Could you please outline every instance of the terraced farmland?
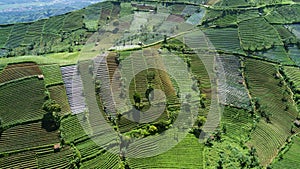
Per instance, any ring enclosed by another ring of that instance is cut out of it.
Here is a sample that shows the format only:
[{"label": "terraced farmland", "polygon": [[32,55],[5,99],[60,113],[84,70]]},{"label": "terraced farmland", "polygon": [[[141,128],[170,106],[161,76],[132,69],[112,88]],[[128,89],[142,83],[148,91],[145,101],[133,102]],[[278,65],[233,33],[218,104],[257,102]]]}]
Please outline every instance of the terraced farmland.
[{"label": "terraced farmland", "polygon": [[42,73],[42,72],[37,64],[32,62],[27,62],[29,63],[23,63],[11,64],[7,65],[0,75],[0,83],[3,83],[22,78],[29,76],[41,75]]},{"label": "terraced farmland", "polygon": [[296,168],[300,165],[299,156],[299,152],[298,154],[300,147],[300,140],[299,136],[297,136],[292,139],[292,144],[290,148],[288,149],[288,153],[287,151],[283,156],[282,159],[278,159],[272,166],[272,168],[276,169],[289,168]]},{"label": "terraced farmland", "polygon": [[65,86],[63,85],[58,85],[54,86],[48,87],[48,90],[50,94],[50,97],[51,99],[56,101],[56,103],[58,103],[61,107],[61,111],[62,115],[65,115],[71,113],[71,110],[69,105],[67,96]]},{"label": "terraced farmland", "polygon": [[41,69],[43,73],[44,77],[45,85],[47,86],[51,86],[59,84],[62,84],[63,82],[61,70],[59,66],[60,65],[53,64],[55,65],[46,65],[40,66]]},{"label": "terraced farmland", "polygon": [[170,150],[157,156],[152,157],[148,158],[142,158],[136,159],[132,158],[128,159],[128,161],[129,167],[134,168],[203,168],[204,162],[203,157],[204,159],[203,149],[203,145],[199,143],[197,138],[190,134],[188,134],[183,140]]},{"label": "terraced farmland", "polygon": [[[45,89],[43,80],[40,80],[36,77],[30,77],[32,78],[27,78],[9,83],[4,84],[0,85],[0,115],[2,119],[2,125],[6,126],[7,125],[11,125],[39,119],[41,119],[45,113],[42,109],[42,106],[45,100],[44,99]],[[22,97],[20,97],[20,92],[22,92]]]},{"label": "terraced farmland", "polygon": [[[53,145],[57,143],[59,143],[59,136],[57,131],[48,132],[43,128],[42,127],[42,123],[40,122],[36,122],[38,123],[34,123],[16,126],[6,130],[2,133],[0,140],[0,148],[2,153],[7,152],[22,150],[27,150],[31,148],[37,148],[42,146]],[[26,132],[29,131],[31,132]]]},{"label": "terraced farmland", "polygon": [[249,98],[247,89],[245,88],[244,79],[242,75],[240,60],[238,57],[234,56],[229,56],[223,55],[225,56],[221,56],[217,57],[217,66],[220,66],[217,73],[224,74],[225,79],[220,79],[219,82],[219,96],[220,102],[226,105],[233,105],[231,106],[247,109],[251,109],[250,104],[250,100]]},{"label": "terraced farmland", "polygon": [[[256,61],[248,59],[245,63],[245,72],[247,80],[249,86],[250,94],[258,100],[259,107],[256,113],[261,118],[255,129],[251,134],[251,140],[247,144],[250,146],[254,146],[256,149],[262,165],[265,165],[271,162],[271,160],[277,155],[279,147],[283,145],[285,141],[290,135],[290,129],[292,122],[297,116],[298,114],[292,101],[291,96],[285,84],[281,85],[278,85],[282,80],[280,76],[276,79],[275,75],[279,73],[274,65]],[[269,120],[265,120],[265,118],[269,118]]]},{"label": "terraced farmland", "polygon": [[267,23],[265,19],[261,18],[255,18],[253,19],[252,19],[240,22],[238,27],[239,35],[241,41],[241,45],[244,50],[248,50],[252,51],[259,50],[268,49],[272,47],[274,45],[282,45],[282,43],[280,40],[279,34],[277,32],[269,23]]}]

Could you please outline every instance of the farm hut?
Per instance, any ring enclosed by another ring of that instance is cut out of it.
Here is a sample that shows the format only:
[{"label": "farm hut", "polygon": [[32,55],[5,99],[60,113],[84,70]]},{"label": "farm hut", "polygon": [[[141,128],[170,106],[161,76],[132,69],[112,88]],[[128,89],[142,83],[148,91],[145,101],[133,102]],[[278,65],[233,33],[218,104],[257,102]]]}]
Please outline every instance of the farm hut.
[{"label": "farm hut", "polygon": [[55,152],[58,152],[60,149],[61,148],[60,143],[56,143],[58,144],[55,144],[53,148]]},{"label": "farm hut", "polygon": [[39,76],[38,74],[38,79],[43,80],[44,79],[44,75],[40,74]]}]

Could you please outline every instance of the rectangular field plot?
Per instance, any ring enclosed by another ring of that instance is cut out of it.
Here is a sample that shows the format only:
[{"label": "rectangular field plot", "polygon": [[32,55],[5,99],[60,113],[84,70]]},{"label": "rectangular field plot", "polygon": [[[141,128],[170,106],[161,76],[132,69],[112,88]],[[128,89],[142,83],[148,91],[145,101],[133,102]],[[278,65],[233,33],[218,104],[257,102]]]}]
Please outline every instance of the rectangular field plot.
[{"label": "rectangular field plot", "polygon": [[30,62],[26,63],[11,64],[7,65],[4,70],[0,73],[0,83],[8,82],[12,80],[16,80],[20,78],[23,78],[28,76],[41,75],[42,73],[39,67],[36,63]]},{"label": "rectangular field plot", "polygon": [[42,110],[42,106],[45,100],[44,99],[45,89],[43,81],[38,79],[36,76],[31,78],[23,79],[24,80],[15,81],[11,83],[4,84],[0,86],[0,116],[2,119],[2,124],[3,126],[19,123],[33,120],[42,119],[44,113],[46,112]]},{"label": "rectangular field plot", "polygon": [[244,84],[244,79],[242,75],[240,61],[238,57],[234,56],[222,55],[224,56],[217,56],[217,63],[219,78],[218,84],[219,96],[220,102],[226,105],[232,105],[236,107],[247,109],[251,109],[249,95],[248,97],[248,92]]},{"label": "rectangular field plot", "polygon": [[62,84],[63,82],[61,71],[59,65],[53,64],[55,65],[44,65],[40,66],[41,69],[43,73],[44,77],[45,85],[47,86],[49,85]]},{"label": "rectangular field plot", "polygon": [[72,113],[75,114],[80,113],[84,111],[86,107],[83,91],[82,81],[80,76],[76,65],[71,65],[73,66],[69,66],[61,67],[61,69],[63,80],[65,85],[68,98],[69,104],[71,108]]},{"label": "rectangular field plot", "polygon": [[279,35],[275,29],[276,28],[272,27],[269,23],[268,24],[264,18],[255,18],[253,19],[252,19],[240,22],[238,28],[241,44],[244,50],[248,50],[252,51],[259,50],[268,49],[272,47],[274,45],[282,45],[282,43]]},{"label": "rectangular field plot", "polygon": [[230,52],[240,53],[244,53],[240,45],[239,35],[238,34],[238,30],[235,28],[224,28],[222,29],[208,29],[204,31],[205,34],[211,42],[216,49],[218,50]]},{"label": "rectangular field plot", "polygon": [[290,130],[292,122],[296,118],[298,114],[291,98],[291,95],[274,65],[249,59],[247,59],[245,63],[245,72],[247,80],[249,84],[250,95],[251,94],[253,98],[256,98],[256,114],[260,116],[261,118],[255,129],[251,134],[251,140],[247,144],[256,148],[258,156],[261,162],[261,164],[265,166],[270,163],[273,158],[277,155],[278,149],[286,140],[290,135]]},{"label": "rectangular field plot", "polygon": [[204,146],[205,145],[202,145],[194,135],[190,134],[188,134],[185,138],[174,147],[166,152],[163,153],[153,157],[136,159],[132,158],[127,159],[128,161],[129,167],[134,168],[173,168],[171,169],[180,168],[196,168],[200,169],[203,168],[204,162],[203,158],[204,158],[203,150]]},{"label": "rectangular field plot", "polygon": [[29,148],[35,148],[41,146],[47,146],[47,145],[59,143],[59,136],[57,131],[47,132],[43,127],[42,129],[42,124],[43,123],[39,122],[38,123],[34,123],[23,125],[19,125],[6,130],[2,133],[0,140],[0,151],[3,152],[8,152],[18,150],[25,150]]},{"label": "rectangular field plot", "polygon": [[291,23],[295,23],[300,21],[300,6],[299,4],[295,4],[293,5],[286,5],[278,7],[267,15],[266,18],[270,23],[286,23],[284,24]]}]

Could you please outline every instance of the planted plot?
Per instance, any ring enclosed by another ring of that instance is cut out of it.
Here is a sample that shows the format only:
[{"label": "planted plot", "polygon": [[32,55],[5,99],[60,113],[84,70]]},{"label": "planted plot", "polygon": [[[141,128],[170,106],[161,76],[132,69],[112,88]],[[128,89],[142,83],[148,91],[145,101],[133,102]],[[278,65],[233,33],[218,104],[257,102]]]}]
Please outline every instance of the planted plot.
[{"label": "planted plot", "polygon": [[232,105],[236,107],[247,109],[251,109],[249,96],[248,95],[247,90],[244,85],[244,79],[242,75],[240,61],[238,57],[234,56],[222,55],[224,56],[218,56],[216,60],[217,60],[218,74],[222,74],[224,75],[220,78],[224,77],[226,79],[220,79],[218,84],[219,96],[220,102],[226,105]]},{"label": "planted plot", "polygon": [[91,31],[96,31],[98,27],[98,23],[100,18],[101,12],[101,4],[97,4],[89,6],[84,10],[84,18],[83,22],[84,22],[86,28]]},{"label": "planted plot", "polygon": [[298,22],[300,21],[299,17],[300,19],[300,6],[299,4],[295,4],[293,5],[288,5],[282,6],[278,8],[277,9],[276,11],[281,15],[283,16],[285,21],[284,23],[291,23]]},{"label": "planted plot", "polygon": [[63,81],[61,71],[59,65],[53,64],[55,65],[44,65],[40,66],[41,69],[43,73],[44,77],[44,81],[46,86],[50,85],[63,84]]},{"label": "planted plot", "polygon": [[273,27],[262,18],[255,18],[253,19],[252,19],[240,22],[239,25],[238,30],[242,48],[247,51],[253,51],[257,50],[270,49],[272,46],[277,45],[282,45],[279,34],[277,32]]},{"label": "planted plot", "polygon": [[223,27],[236,26],[237,24],[237,15],[236,15],[230,14],[232,15],[226,15],[214,21],[213,24],[218,27]]},{"label": "planted plot", "polygon": [[100,23],[107,23],[109,21],[109,17],[110,17],[112,11],[113,5],[111,2],[104,2],[106,3],[102,3],[101,6],[102,6],[100,19]]},{"label": "planted plot", "polygon": [[43,123],[39,122],[38,123],[34,123],[22,125],[19,125],[6,130],[2,133],[0,140],[0,151],[3,152],[7,152],[19,150],[26,150],[29,148],[34,148],[42,146],[52,145],[56,143],[59,143],[59,136],[57,131],[47,132],[43,127],[42,129],[42,124]]},{"label": "planted plot", "polygon": [[73,66],[69,66],[61,67],[61,71],[63,79],[65,85],[68,98],[69,104],[71,108],[72,113],[75,114],[80,113],[85,111],[86,107],[83,91],[82,81],[81,79],[76,65],[71,65]]},{"label": "planted plot", "polygon": [[84,129],[84,127],[88,127],[88,121],[84,119],[86,119],[85,114],[81,113],[82,114],[73,115],[66,118],[61,121],[61,125],[60,129],[62,133],[62,139],[63,137],[65,141],[69,143],[69,142],[73,142],[80,139],[81,138],[85,137],[87,134]]},{"label": "planted plot", "polygon": [[204,31],[205,34],[209,39],[215,48],[218,50],[230,52],[239,53],[243,53],[242,49],[241,49],[239,37],[238,32],[238,30],[234,28],[225,28],[221,29],[208,29]]},{"label": "planted plot", "polygon": [[200,10],[201,9],[197,6],[191,5],[186,5],[182,12],[181,11],[181,15],[185,16],[189,16],[195,13],[197,13],[195,12]]},{"label": "planted plot", "polygon": [[3,126],[15,124],[33,120],[41,119],[45,113],[42,109],[42,106],[45,100],[44,99],[45,89],[43,81],[35,77],[25,79],[16,81],[10,83],[4,84],[0,86],[0,116],[2,119],[2,124]]},{"label": "planted plot", "polygon": [[37,168],[37,166],[36,157],[34,152],[23,152],[25,153],[20,153],[4,157],[0,158],[0,168],[24,168],[33,169]]},{"label": "planted plot", "polygon": [[222,0],[222,1],[216,4],[216,6],[223,6],[232,7],[245,6],[249,6],[249,2],[248,4],[247,1],[243,0]]},{"label": "planted plot", "polygon": [[98,155],[93,158],[92,158],[87,161],[82,162],[81,168],[105,168],[118,169],[121,162],[119,155],[120,154],[112,154],[111,152],[107,151],[102,151],[104,152]]},{"label": "planted plot", "polygon": [[[4,48],[10,34],[13,27],[14,26],[6,26],[4,27],[0,27],[0,35],[1,33],[0,40],[0,47],[3,48]],[[3,36],[4,35],[6,36]]]},{"label": "planted plot", "polygon": [[50,97],[51,99],[56,101],[56,103],[58,103],[61,107],[61,112],[59,112],[63,115],[65,115],[71,113],[71,110],[69,105],[67,96],[65,86],[63,85],[55,85],[57,86],[52,86],[48,88],[49,94],[50,92]]},{"label": "planted plot", "polygon": [[300,164],[300,156],[299,152],[300,146],[300,137],[298,136],[297,136],[292,139],[292,144],[289,148],[285,154],[283,154],[282,159],[277,159],[277,160],[273,165],[272,163],[272,168],[276,169],[289,168],[298,168]]},{"label": "planted plot", "polygon": [[62,30],[68,32],[72,31],[77,30],[83,27],[83,20],[84,16],[82,11],[78,11],[70,13],[65,17],[63,24]]},{"label": "planted plot", "polygon": [[188,134],[185,138],[174,147],[166,152],[156,156],[147,158],[141,158],[137,159],[131,158],[127,159],[130,168],[199,168],[203,168],[204,162],[204,156],[203,151],[204,145],[200,144],[198,140],[194,135],[190,134]]},{"label": "planted plot", "polygon": [[66,147],[64,148],[58,152],[47,153],[47,154],[37,156],[38,168],[45,169],[50,169],[65,168],[69,168],[71,160],[73,160],[73,151],[70,147]]},{"label": "planted plot", "polygon": [[[243,166],[249,166],[249,162],[242,161],[243,158],[247,159],[251,158],[248,153],[249,150],[245,148],[243,144],[248,140],[250,132],[252,128],[253,124],[253,117],[251,117],[250,113],[242,109],[233,108],[226,105],[222,114],[221,123],[221,128],[223,128],[221,138],[222,141],[218,141],[215,136],[212,142],[212,146],[205,146],[205,154],[206,168],[213,168],[220,165],[220,161],[223,161],[222,166],[224,168],[243,168]],[[250,168],[254,168],[253,164]],[[223,160],[227,158],[229,160]]]},{"label": "planted plot", "polygon": [[245,63],[245,72],[249,87],[250,93],[255,100],[257,109],[256,114],[261,117],[261,118],[255,129],[251,134],[251,140],[247,144],[256,148],[258,156],[261,162],[261,164],[265,166],[270,163],[272,159],[276,156],[278,152],[278,148],[282,145],[291,134],[290,133],[291,125],[294,120],[298,114],[291,98],[291,94],[288,89],[282,78],[274,65],[249,59]]},{"label": "planted plot", "polygon": [[28,26],[27,32],[25,36],[24,40],[22,44],[25,45],[30,45],[34,46],[35,43],[39,43],[40,41],[44,26],[44,24],[46,20],[40,20],[38,21],[37,21],[33,23]]},{"label": "planted plot", "polygon": [[93,140],[89,139],[86,140],[82,142],[80,142],[75,145],[77,149],[80,153],[83,162],[84,161],[88,161],[91,157],[95,157],[105,152],[105,151],[101,146],[96,144]]},{"label": "planted plot", "polygon": [[292,34],[291,31],[288,30],[286,26],[280,25],[274,25],[275,30],[276,29],[280,36],[283,42],[288,43],[292,43],[290,42],[294,43],[296,42],[296,38],[295,35]]},{"label": "planted plot", "polygon": [[8,39],[6,44],[5,45],[6,48],[15,48],[19,46],[23,41],[27,31],[28,25],[29,24],[15,24],[13,27],[11,32],[12,32],[9,37],[9,39]]},{"label": "planted plot", "polygon": [[200,12],[192,14],[186,21],[186,23],[193,24],[191,25],[196,25],[201,24],[203,18],[205,14],[205,10],[204,9],[200,9]]},{"label": "planted plot", "polygon": [[242,21],[251,19],[259,17],[259,11],[257,9],[253,9],[251,10],[241,11],[241,14],[240,12],[238,16],[237,14],[237,21],[240,22]]},{"label": "planted plot", "polygon": [[12,80],[16,80],[20,78],[23,78],[28,76],[41,75],[42,73],[38,65],[37,64],[32,62],[27,62],[29,63],[23,63],[11,64],[7,65],[0,75],[0,83],[8,82]]},{"label": "planted plot", "polygon": [[289,25],[288,27],[291,31],[297,38],[298,39],[300,39],[300,24],[292,24],[294,25]]},{"label": "planted plot", "polygon": [[44,31],[44,33],[48,32],[51,33],[49,32],[56,34],[58,34],[62,27],[64,23],[64,20],[66,15],[58,15],[60,16],[51,17],[45,22]]},{"label": "planted plot", "polygon": [[292,80],[292,85],[295,86],[295,90],[298,91],[300,91],[300,69],[296,67],[284,67],[284,71],[287,77],[287,79],[288,77],[291,82]]},{"label": "planted plot", "polygon": [[273,48],[263,52],[258,52],[257,55],[258,55],[265,59],[280,63],[285,64],[291,64],[291,65],[295,63],[289,58],[287,53],[286,52],[284,47],[282,46],[274,46]]},{"label": "planted plot", "polygon": [[170,10],[172,14],[181,14],[184,9],[185,9],[186,5],[180,4],[176,4],[169,6],[169,10]]}]

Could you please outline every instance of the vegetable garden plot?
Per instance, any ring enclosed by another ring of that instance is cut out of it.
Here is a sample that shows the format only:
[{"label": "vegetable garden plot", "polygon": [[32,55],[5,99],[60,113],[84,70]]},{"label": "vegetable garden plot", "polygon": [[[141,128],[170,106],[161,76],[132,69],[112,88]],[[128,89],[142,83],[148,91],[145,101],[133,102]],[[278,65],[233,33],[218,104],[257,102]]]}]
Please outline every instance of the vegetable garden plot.
[{"label": "vegetable garden plot", "polygon": [[62,120],[61,123],[60,129],[62,133],[62,139],[63,137],[65,141],[69,143],[70,142],[74,142],[81,139],[82,138],[86,138],[84,137],[88,134],[86,130],[83,130],[89,127],[88,121],[84,119],[86,119],[86,115],[83,113],[78,113],[80,114],[73,115]]},{"label": "vegetable garden plot", "polygon": [[101,82],[100,95],[100,97],[103,102],[103,104],[105,111],[106,114],[109,115],[115,116],[116,112],[115,106],[115,102],[113,96],[113,92],[111,88],[111,85],[109,73],[109,69],[107,63],[107,55],[106,54],[96,57],[97,61],[94,61],[94,65],[96,77],[97,80],[98,78]]},{"label": "vegetable garden plot", "polygon": [[50,97],[51,99],[56,101],[56,103],[58,103],[61,107],[61,115],[65,115],[71,113],[71,110],[69,105],[67,96],[65,86],[63,85],[55,85],[57,86],[52,86],[48,88],[48,90],[50,93]]},{"label": "vegetable garden plot", "polygon": [[300,146],[300,137],[298,136],[297,136],[292,139],[292,144],[291,146],[285,154],[284,153],[282,159],[277,159],[273,165],[272,163],[272,168],[276,169],[289,168],[298,168],[300,164],[300,156],[299,152]]},{"label": "vegetable garden plot", "polygon": [[249,2],[248,4],[247,1],[243,0],[222,0],[222,1],[216,4],[216,6],[221,6],[225,7],[223,6],[232,7],[245,6],[249,6]]},{"label": "vegetable garden plot", "polygon": [[28,150],[28,148],[36,148],[42,146],[47,146],[47,145],[59,143],[59,136],[57,131],[47,132],[43,127],[42,129],[42,124],[43,123],[39,122],[38,123],[34,123],[22,125],[19,125],[8,129],[3,132],[0,139],[0,151],[3,152],[8,152],[18,150]]},{"label": "vegetable garden plot", "polygon": [[224,55],[222,56],[217,56],[216,60],[217,62],[216,66],[220,69],[217,70],[218,74],[222,74],[225,78],[218,81],[218,91],[220,102],[226,105],[232,105],[236,107],[247,109],[251,109],[249,96],[248,95],[247,90],[244,85],[244,78],[243,78],[241,70],[240,71],[241,65],[238,57],[234,56],[228,56]]},{"label": "vegetable garden plot", "polygon": [[6,26],[4,27],[0,27],[0,34],[3,35],[8,35],[6,36],[0,36],[0,47],[3,48],[4,48],[9,36],[10,36],[11,31],[13,27],[14,26]]},{"label": "vegetable garden plot", "polygon": [[[250,93],[253,98],[257,98],[258,105],[260,105],[256,112],[257,115],[262,116],[254,131],[251,134],[251,139],[247,144],[256,148],[258,156],[260,160],[262,165],[266,166],[277,155],[278,149],[286,140],[290,135],[290,130],[292,122],[296,118],[298,114],[292,100],[287,88],[285,84],[279,85],[283,79],[274,77],[278,72],[274,65],[261,62],[255,60],[247,59],[245,63],[245,73],[249,86]],[[267,119],[271,122],[269,124]]]},{"label": "vegetable garden plot", "polygon": [[0,73],[0,83],[8,82],[14,80],[16,80],[20,78],[23,78],[27,76],[41,75],[42,73],[39,67],[36,63],[30,62],[26,63],[20,63],[7,65],[4,70]]},{"label": "vegetable garden plot", "polygon": [[35,120],[40,119],[41,120],[46,111],[42,110],[42,106],[45,100],[44,99],[45,89],[43,81],[38,79],[37,77],[28,78],[0,85],[0,116],[2,120],[2,124],[3,126]]},{"label": "vegetable garden plot", "polygon": [[64,18],[65,20],[66,15],[58,15],[60,16],[51,17],[45,22],[44,31],[44,33],[49,33],[47,32],[51,33],[58,34],[62,27],[64,23]]},{"label": "vegetable garden plot", "polygon": [[292,32],[297,38],[298,39],[300,39],[300,24],[295,24],[291,25],[288,25],[289,28]]},{"label": "vegetable garden plot", "polygon": [[82,80],[81,79],[76,65],[71,65],[73,66],[69,66],[61,67],[61,69],[63,80],[65,84],[67,94],[70,107],[73,114],[77,114],[85,111],[86,107],[85,100],[83,92]]},{"label": "vegetable garden plot", "polygon": [[208,29],[204,31],[205,34],[209,39],[215,48],[218,50],[230,52],[239,53],[243,54],[244,53],[242,49],[241,49],[239,37],[237,28],[224,28],[222,29]]},{"label": "vegetable garden plot", "polygon": [[257,52],[256,56],[257,55],[260,56],[262,58],[273,61],[278,63],[287,64],[294,64],[294,63],[288,56],[288,55],[285,50],[283,46],[274,46],[273,48],[268,50],[264,52]]},{"label": "vegetable garden plot", "polygon": [[276,29],[280,36],[283,42],[291,42],[296,41],[296,39],[295,35],[288,30],[288,26],[278,25],[273,25],[275,29]]},{"label": "vegetable garden plot", "polygon": [[[139,159],[131,158],[127,159],[128,161],[129,167],[134,168],[203,168],[204,162],[203,146],[194,135],[190,134],[188,134],[185,138],[174,147],[166,152],[163,153],[153,157],[143,158],[137,158]],[[176,136],[174,136],[174,139],[176,139]]]},{"label": "vegetable garden plot", "polygon": [[96,31],[98,27],[98,23],[101,16],[101,9],[102,11],[101,6],[103,4],[99,5],[101,4],[96,4],[94,5],[88,6],[84,11],[84,19],[83,21],[88,30],[92,31]]},{"label": "vegetable garden plot", "polygon": [[30,152],[26,152],[15,154],[8,156],[0,158],[0,168],[23,168],[32,169],[37,168],[36,156],[34,152],[28,151]]},{"label": "vegetable garden plot", "polygon": [[82,162],[81,168],[103,168],[118,169],[120,165],[121,161],[121,160],[116,151],[115,153],[117,154],[114,154],[108,151],[102,151],[104,152],[87,161]]},{"label": "vegetable garden plot", "polygon": [[180,13],[184,16],[188,16],[193,14],[197,12],[196,11],[200,10],[201,9],[197,6],[191,5],[186,5],[182,12]]},{"label": "vegetable garden plot", "polygon": [[38,21],[33,23],[28,26],[27,32],[24,38],[24,42],[23,40],[22,45],[33,45],[35,43],[39,43],[40,41],[44,26],[44,23],[47,21],[45,20],[40,20]]},{"label": "vegetable garden plot", "polygon": [[201,8],[200,12],[192,14],[186,21],[186,23],[193,24],[191,25],[196,25],[201,24],[202,20],[205,15],[205,9]]},{"label": "vegetable garden plot", "polygon": [[61,71],[59,65],[55,64],[53,65],[44,65],[40,66],[41,69],[43,73],[44,77],[45,85],[47,86],[49,85],[62,84],[63,82]]},{"label": "vegetable garden plot", "polygon": [[13,27],[11,32],[13,32],[9,37],[6,44],[5,45],[6,48],[15,48],[19,46],[23,41],[26,33],[27,32],[28,24],[15,24]]},{"label": "vegetable garden plot", "polygon": [[67,14],[64,20],[62,30],[68,32],[73,31],[79,29],[83,27],[83,11],[81,10],[82,11],[78,11]]},{"label": "vegetable garden plot", "polygon": [[242,46],[244,50],[248,50],[253,51],[257,50],[270,49],[272,46],[277,45],[282,45],[279,34],[277,32],[274,27],[273,27],[262,18],[256,18],[240,22],[238,28],[241,45]]},{"label": "vegetable garden plot", "polygon": [[71,160],[73,160],[73,150],[69,147],[64,147],[63,149],[58,152],[47,153],[47,154],[37,156],[38,168],[45,169],[50,169],[65,168],[69,168]]}]

